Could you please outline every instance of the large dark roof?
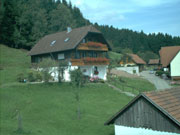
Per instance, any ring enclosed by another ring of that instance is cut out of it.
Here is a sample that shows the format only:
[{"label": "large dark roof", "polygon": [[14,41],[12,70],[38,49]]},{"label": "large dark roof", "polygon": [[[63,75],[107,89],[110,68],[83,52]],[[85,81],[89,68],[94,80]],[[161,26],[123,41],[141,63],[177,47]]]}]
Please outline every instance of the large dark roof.
[{"label": "large dark roof", "polygon": [[180,87],[175,87],[177,88],[166,89],[168,90],[156,91],[143,93],[134,98],[131,102],[130,102],[122,109],[109,120],[104,124],[106,125],[113,124],[116,119],[128,108],[132,106],[131,105],[141,97],[145,98],[145,99],[158,109],[160,111],[168,117],[174,122],[178,125],[180,126]]},{"label": "large dark roof", "polygon": [[[90,25],[88,26],[86,26],[78,28],[72,29],[72,31],[68,33],[67,32],[67,31],[60,32],[53,34],[48,35],[39,40],[35,46],[33,47],[29,53],[29,55],[36,55],[48,53],[62,51],[71,50],[69,49],[74,49],[86,35],[90,32],[94,33],[101,34],[101,32],[97,30],[97,29]],[[54,40],[55,44],[51,46],[51,44]],[[65,40],[68,40],[66,43]]]}]

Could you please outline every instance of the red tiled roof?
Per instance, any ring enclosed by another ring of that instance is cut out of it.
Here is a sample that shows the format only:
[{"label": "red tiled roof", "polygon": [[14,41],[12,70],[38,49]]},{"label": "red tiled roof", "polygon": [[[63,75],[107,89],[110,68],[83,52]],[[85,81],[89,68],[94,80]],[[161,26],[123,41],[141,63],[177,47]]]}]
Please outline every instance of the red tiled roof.
[{"label": "red tiled roof", "polygon": [[161,47],[161,50],[159,52],[160,56],[160,60],[163,67],[167,67],[170,63],[172,60],[180,50],[180,46],[171,46],[167,47]]},{"label": "red tiled roof", "polygon": [[135,54],[129,54],[127,55],[131,56],[132,60],[137,64],[146,64],[146,62],[137,55]]},{"label": "red tiled roof", "polygon": [[159,64],[159,59],[150,59],[148,63],[149,64]]},{"label": "red tiled roof", "polygon": [[168,116],[169,115],[180,123],[180,87],[175,87],[177,88],[173,88],[166,90],[154,92],[150,92],[144,93],[145,95],[146,96],[153,102],[158,106],[163,109],[163,111],[167,112]]}]

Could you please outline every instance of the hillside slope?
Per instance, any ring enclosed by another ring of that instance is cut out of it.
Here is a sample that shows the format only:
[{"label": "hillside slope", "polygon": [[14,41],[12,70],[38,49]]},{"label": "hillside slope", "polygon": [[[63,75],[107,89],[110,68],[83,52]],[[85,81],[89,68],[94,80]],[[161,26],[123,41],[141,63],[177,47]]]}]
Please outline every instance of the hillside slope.
[{"label": "hillside slope", "polygon": [[[18,121],[17,120],[18,114],[19,112],[22,118],[22,122],[23,132],[20,134],[37,135],[75,135],[73,134],[82,135],[105,135],[114,134],[113,126],[104,126],[104,122],[112,116],[116,112],[131,100],[131,98],[119,93],[118,91],[114,91],[105,84],[89,84],[82,88],[78,89],[69,83],[57,84],[59,83],[47,84],[34,84],[18,83],[16,80],[16,74],[23,72],[27,72],[30,65],[30,59],[26,51],[9,48],[3,45],[0,45],[1,54],[0,63],[2,68],[0,71],[1,81],[0,90],[0,134],[4,135],[8,135],[17,134]],[[75,96],[75,91],[79,91],[80,97],[80,119],[78,119],[77,114],[77,107],[78,105]]]},{"label": "hillside slope", "polygon": [[0,85],[8,83],[16,82],[17,75],[20,73],[22,73],[27,72],[27,71],[30,66],[30,56],[27,56],[27,51],[22,49],[16,49],[10,48],[4,45],[0,44],[0,76]]}]

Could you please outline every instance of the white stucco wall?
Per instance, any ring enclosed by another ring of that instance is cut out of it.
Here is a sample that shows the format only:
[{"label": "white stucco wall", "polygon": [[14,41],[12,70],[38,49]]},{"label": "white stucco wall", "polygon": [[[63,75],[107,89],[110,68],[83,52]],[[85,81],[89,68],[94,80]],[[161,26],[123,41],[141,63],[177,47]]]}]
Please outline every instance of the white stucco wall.
[{"label": "white stucco wall", "polygon": [[133,72],[133,70],[136,70],[136,74],[139,75],[139,67],[138,66],[135,66],[131,67],[118,67],[115,69],[125,71],[131,74],[135,74]]},{"label": "white stucco wall", "polygon": [[174,133],[165,132],[155,131],[150,129],[140,128],[127,127],[123,126],[115,125],[115,135],[180,135],[180,134]]},{"label": "white stucco wall", "polygon": [[93,76],[93,66],[81,66],[80,68],[83,74],[88,76],[91,77]]},{"label": "white stucco wall", "polygon": [[[107,78],[107,67],[106,65],[102,65],[100,66],[96,66],[99,73],[98,75],[94,75],[94,72],[95,66],[80,66],[80,68],[84,75],[86,75],[90,77],[97,77],[101,79],[106,80]],[[72,71],[78,68],[78,66],[69,66],[65,71],[64,76],[64,80],[68,82],[69,81],[71,81],[70,76],[70,71]],[[53,77],[55,81],[58,81],[58,74],[57,67],[52,67],[51,71],[49,72],[51,72],[51,76]]]},{"label": "white stucco wall", "polygon": [[96,66],[98,67],[98,71],[99,71],[98,77],[104,80],[107,80],[107,66]]},{"label": "white stucco wall", "polygon": [[176,76],[180,76],[180,50],[178,53],[171,62],[170,65],[171,69],[170,67],[171,76],[173,77]]},{"label": "white stucco wall", "polygon": [[[72,71],[78,68],[77,66],[69,66],[64,72],[64,80],[67,82],[71,81],[70,76],[70,71]],[[55,81],[58,81],[58,73],[57,69],[59,68],[55,67],[52,67],[52,69],[50,71],[51,75]]]},{"label": "white stucco wall", "polygon": [[[98,75],[94,75],[94,72],[95,66],[80,66],[80,68],[83,73],[83,74],[88,76],[91,77],[97,77],[101,79],[106,80],[107,78],[107,66],[105,65],[99,65],[101,66],[96,66],[99,73]],[[87,71],[85,72],[82,71]]]}]

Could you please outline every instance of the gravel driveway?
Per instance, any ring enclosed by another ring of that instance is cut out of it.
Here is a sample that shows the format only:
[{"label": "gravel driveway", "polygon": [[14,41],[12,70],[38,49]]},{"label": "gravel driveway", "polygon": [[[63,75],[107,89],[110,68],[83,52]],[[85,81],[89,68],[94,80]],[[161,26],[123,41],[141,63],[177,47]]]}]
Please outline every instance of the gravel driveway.
[{"label": "gravel driveway", "polygon": [[148,80],[155,85],[156,89],[158,90],[167,89],[171,88],[171,87],[168,82],[168,81],[162,79],[158,77],[153,74],[150,74],[149,71],[144,71],[139,74],[142,76],[144,76],[142,77]]}]

